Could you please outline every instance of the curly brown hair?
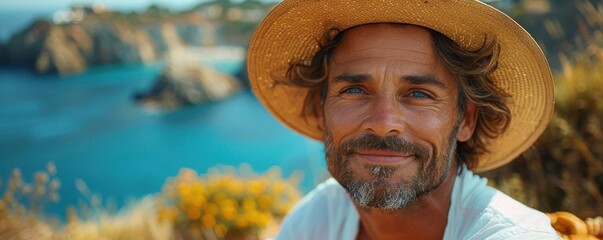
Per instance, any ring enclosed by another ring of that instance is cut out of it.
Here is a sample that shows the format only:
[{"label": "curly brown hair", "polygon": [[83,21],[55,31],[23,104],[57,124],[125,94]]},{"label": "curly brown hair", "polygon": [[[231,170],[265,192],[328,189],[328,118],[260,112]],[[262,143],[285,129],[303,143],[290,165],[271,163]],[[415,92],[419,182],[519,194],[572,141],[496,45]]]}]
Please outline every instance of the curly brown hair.
[{"label": "curly brown hair", "polygon": [[[437,55],[442,63],[459,85],[459,91],[457,99],[459,114],[463,114],[469,101],[475,103],[479,109],[475,132],[467,142],[458,142],[456,151],[459,161],[465,164],[470,169],[476,167],[480,155],[489,151],[486,147],[487,141],[496,137],[507,129],[511,119],[511,114],[506,102],[511,97],[501,89],[497,87],[489,76],[497,67],[499,45],[496,38],[489,39],[485,37],[482,46],[475,50],[465,50],[445,35],[434,30],[427,28],[430,33]],[[324,33],[322,39],[318,40],[320,48],[311,60],[301,60],[292,62],[284,79],[277,81],[281,83],[309,89],[304,101],[304,107],[301,113],[302,117],[317,116],[319,110],[315,106],[317,99],[324,100],[329,67],[334,51],[348,30],[330,29]]]}]

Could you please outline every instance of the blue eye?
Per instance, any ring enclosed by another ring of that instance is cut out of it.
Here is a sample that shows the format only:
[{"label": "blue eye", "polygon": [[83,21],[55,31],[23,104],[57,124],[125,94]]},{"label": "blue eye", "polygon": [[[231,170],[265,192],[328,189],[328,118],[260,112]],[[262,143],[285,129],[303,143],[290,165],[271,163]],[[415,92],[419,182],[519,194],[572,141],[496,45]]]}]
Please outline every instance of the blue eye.
[{"label": "blue eye", "polygon": [[345,88],[344,93],[353,94],[360,94],[364,93],[360,88],[356,87],[351,87],[346,89]]},{"label": "blue eye", "polygon": [[423,92],[419,91],[414,91],[410,93],[410,97],[417,98],[428,98],[431,97],[427,94]]}]

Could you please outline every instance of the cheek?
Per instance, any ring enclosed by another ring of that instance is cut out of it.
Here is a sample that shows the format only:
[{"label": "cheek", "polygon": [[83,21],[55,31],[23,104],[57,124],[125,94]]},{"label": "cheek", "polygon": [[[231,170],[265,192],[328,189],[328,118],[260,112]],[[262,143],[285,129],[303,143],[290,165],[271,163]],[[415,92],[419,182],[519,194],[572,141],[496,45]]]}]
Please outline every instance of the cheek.
[{"label": "cheek", "polygon": [[422,136],[427,139],[437,140],[442,139],[448,139],[448,138],[456,123],[456,114],[448,114],[448,111],[444,111],[436,112],[429,110],[424,111],[415,111],[406,117],[405,117],[407,129],[409,131],[414,135],[418,135]]},{"label": "cheek", "polygon": [[[419,167],[420,171],[442,171],[430,174],[436,176],[443,174],[442,172],[446,170],[444,166],[448,163],[445,160],[450,151],[450,136],[456,122],[455,118],[451,118],[448,114],[435,114],[432,112],[428,114],[415,113],[415,117],[407,118],[407,129],[417,142],[430,149],[430,159],[435,160],[423,163],[423,167]],[[446,115],[446,117],[441,116]]]},{"label": "cheek", "polygon": [[325,108],[325,121],[327,129],[331,132],[333,140],[338,144],[343,137],[351,134],[357,130],[361,124],[364,118],[364,110],[361,106],[350,104],[333,104],[327,105],[326,103]]}]

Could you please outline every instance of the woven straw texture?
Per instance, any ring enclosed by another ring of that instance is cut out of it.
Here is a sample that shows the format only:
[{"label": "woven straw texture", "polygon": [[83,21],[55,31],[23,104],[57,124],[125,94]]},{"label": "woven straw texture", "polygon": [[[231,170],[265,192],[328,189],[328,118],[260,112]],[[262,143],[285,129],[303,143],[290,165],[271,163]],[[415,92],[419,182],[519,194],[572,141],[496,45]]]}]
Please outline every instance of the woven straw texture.
[{"label": "woven straw texture", "polygon": [[296,131],[309,137],[323,141],[323,132],[318,129],[316,119],[308,118],[306,122],[301,115],[303,101],[307,93],[307,89],[274,84],[274,80],[283,78],[290,63],[299,60],[310,60],[318,49],[317,41],[325,30],[332,28],[344,29],[368,23],[386,22],[415,24],[436,30],[444,34],[466,49],[476,49],[481,46],[485,37],[497,37],[501,47],[498,69],[492,75],[494,82],[512,96],[510,106],[512,118],[509,128],[504,134],[488,143],[490,152],[481,156],[478,166],[473,170],[478,172],[492,169],[508,163],[532,145],[545,128],[553,112],[554,100],[554,87],[551,73],[546,58],[531,36],[509,17],[488,5],[472,0],[286,0],[274,8],[265,18],[259,26],[250,44],[248,55],[248,72],[253,91],[266,108],[281,122]]}]

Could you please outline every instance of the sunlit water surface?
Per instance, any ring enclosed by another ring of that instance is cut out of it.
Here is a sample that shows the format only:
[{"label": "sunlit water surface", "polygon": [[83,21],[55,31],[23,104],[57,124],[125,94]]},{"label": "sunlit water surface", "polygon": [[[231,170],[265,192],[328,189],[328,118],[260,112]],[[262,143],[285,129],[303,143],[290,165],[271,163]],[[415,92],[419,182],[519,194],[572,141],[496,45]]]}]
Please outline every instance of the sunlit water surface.
[{"label": "sunlit water surface", "polygon": [[[0,177],[5,184],[13,168],[20,168],[26,181],[30,181],[34,172],[45,169],[46,164],[51,161],[56,164],[61,185],[59,203],[46,205],[47,213],[63,217],[66,207],[85,199],[75,188],[76,179],[81,179],[87,184],[90,190],[101,195],[105,201],[111,198],[121,207],[130,199],[158,192],[167,178],[176,175],[181,167],[192,168],[202,173],[212,166],[221,165],[238,166],[242,163],[249,163],[256,172],[263,172],[273,166],[281,167],[286,177],[296,170],[305,173],[300,189],[307,191],[324,177],[325,170],[322,145],[289,130],[276,122],[254,97],[252,93],[243,91],[229,99],[221,102],[184,108],[176,111],[160,112],[143,108],[133,101],[133,95],[149,89],[162,68],[162,63],[151,65],[117,66],[98,67],[81,74],[66,76],[37,75],[23,69],[0,69]],[[234,73],[240,69],[241,62],[213,62],[214,67],[225,72]],[[0,188],[1,193],[7,185],[3,184]]]}]

